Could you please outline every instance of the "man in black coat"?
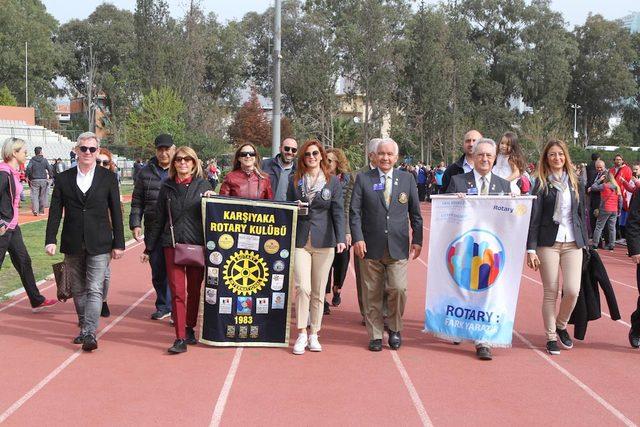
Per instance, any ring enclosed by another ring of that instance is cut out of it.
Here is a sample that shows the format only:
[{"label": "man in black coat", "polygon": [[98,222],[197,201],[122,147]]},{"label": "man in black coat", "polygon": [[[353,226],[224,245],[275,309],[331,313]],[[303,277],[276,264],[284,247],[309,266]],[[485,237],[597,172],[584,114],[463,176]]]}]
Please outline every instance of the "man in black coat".
[{"label": "man in black coat", "polygon": [[[369,350],[378,351],[382,350],[383,322],[382,307],[385,288],[387,292],[389,332],[389,346],[393,349],[398,349],[401,345],[402,317],[406,301],[408,259],[411,251],[414,260],[419,257],[422,248],[423,224],[415,181],[411,174],[394,168],[398,158],[398,145],[391,139],[384,139],[376,146],[377,168],[358,174],[352,194],[350,210],[350,223],[355,255],[364,261],[361,267],[363,278],[363,290],[366,324],[369,336]],[[411,226],[412,239],[410,244],[409,237],[409,222]]]},{"label": "man in black coat", "polygon": [[285,138],[280,145],[280,153],[273,158],[267,159],[262,162],[262,170],[269,174],[270,181],[274,200],[279,201],[286,201],[289,178],[295,174],[296,166],[297,143],[295,139],[291,138]]},{"label": "man in black coat", "polygon": [[65,254],[65,268],[70,277],[73,297],[79,320],[80,334],[74,339],[74,343],[82,345],[83,350],[90,351],[97,349],[96,333],[103,300],[103,284],[106,271],[112,258],[116,259],[122,256],[125,246],[119,188],[116,174],[104,168],[96,167],[99,145],[99,141],[95,134],[87,131],[78,137],[76,148],[78,159],[77,166],[57,175],[47,224],[45,246],[46,253],[52,256],[57,252],[57,234],[64,209],[64,221],[62,230],[60,251]]},{"label": "man in black coat", "polygon": [[[626,226],[628,254],[637,265],[636,270],[636,277],[639,294],[640,292],[640,197],[636,191],[631,200],[629,208],[629,217]],[[634,348],[640,348],[640,294],[638,297],[636,309],[631,316],[631,328],[629,332],[629,339],[630,345]]]},{"label": "man in black coat", "polygon": [[473,160],[473,152],[472,154],[473,147],[478,139],[482,138],[482,135],[476,130],[471,130],[465,133],[463,147],[464,153],[458,160],[447,167],[444,173],[442,180],[441,192],[447,192],[448,187],[453,176],[460,174],[467,173],[472,170],[474,165]]},{"label": "man in black coat", "polygon": [[[171,160],[175,152],[175,146],[171,135],[161,134],[155,138],[156,155],[148,161],[146,165],[140,169],[137,175],[132,196],[131,209],[129,220],[129,227],[132,231],[134,238],[138,241],[142,241],[142,226],[144,218],[145,243],[148,247],[148,236],[156,221],[157,211],[156,206],[159,193],[163,184],[167,179]],[[165,258],[161,245],[157,245],[149,255],[149,260],[152,276],[152,283],[156,293],[156,310],[150,317],[154,320],[161,320],[171,315],[171,294],[167,279]]]}]

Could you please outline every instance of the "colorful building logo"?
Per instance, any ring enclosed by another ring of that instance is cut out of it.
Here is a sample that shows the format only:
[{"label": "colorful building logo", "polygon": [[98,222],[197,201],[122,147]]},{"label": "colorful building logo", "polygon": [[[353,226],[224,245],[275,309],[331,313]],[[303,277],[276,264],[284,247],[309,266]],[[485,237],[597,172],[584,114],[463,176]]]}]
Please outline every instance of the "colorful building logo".
[{"label": "colorful building logo", "polygon": [[500,240],[494,234],[484,230],[473,229],[456,238],[447,248],[446,257],[447,267],[451,276],[459,287],[472,291],[485,291],[493,285],[504,268],[505,264],[505,255],[504,248]]}]

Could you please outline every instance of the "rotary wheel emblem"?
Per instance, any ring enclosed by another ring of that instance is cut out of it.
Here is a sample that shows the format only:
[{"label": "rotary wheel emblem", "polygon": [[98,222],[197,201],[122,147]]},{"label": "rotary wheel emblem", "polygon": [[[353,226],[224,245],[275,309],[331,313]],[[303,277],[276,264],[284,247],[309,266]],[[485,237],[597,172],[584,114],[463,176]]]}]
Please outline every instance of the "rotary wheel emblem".
[{"label": "rotary wheel emblem", "polygon": [[265,285],[269,276],[267,265],[258,253],[245,250],[233,254],[226,262],[224,266],[223,275],[224,280],[230,291],[238,295],[243,295],[247,296],[259,292]]}]

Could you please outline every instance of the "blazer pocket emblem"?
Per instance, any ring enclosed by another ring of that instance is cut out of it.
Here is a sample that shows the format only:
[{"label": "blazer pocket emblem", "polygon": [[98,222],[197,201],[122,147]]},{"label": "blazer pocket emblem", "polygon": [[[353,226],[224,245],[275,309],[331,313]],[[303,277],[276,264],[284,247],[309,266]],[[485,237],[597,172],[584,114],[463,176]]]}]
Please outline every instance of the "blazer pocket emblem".
[{"label": "blazer pocket emblem", "polygon": [[398,197],[398,201],[403,204],[404,204],[408,202],[408,196],[405,192],[401,192]]},{"label": "blazer pocket emblem", "polygon": [[326,188],[324,188],[321,192],[321,196],[323,200],[327,201],[331,199],[331,193],[330,189]]}]

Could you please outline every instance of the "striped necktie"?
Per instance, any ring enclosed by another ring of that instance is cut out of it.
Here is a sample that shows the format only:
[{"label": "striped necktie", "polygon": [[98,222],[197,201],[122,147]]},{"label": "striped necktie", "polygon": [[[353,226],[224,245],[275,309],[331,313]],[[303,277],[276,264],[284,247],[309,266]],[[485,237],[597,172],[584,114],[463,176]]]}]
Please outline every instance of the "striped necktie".
[{"label": "striped necktie", "polygon": [[482,184],[481,185],[481,195],[488,195],[488,186],[487,179],[484,175],[483,177],[481,177]]},{"label": "striped necktie", "polygon": [[391,177],[389,174],[385,175],[385,182],[384,195],[386,206],[388,207],[390,206],[391,198],[391,192],[392,188],[391,183]]}]

